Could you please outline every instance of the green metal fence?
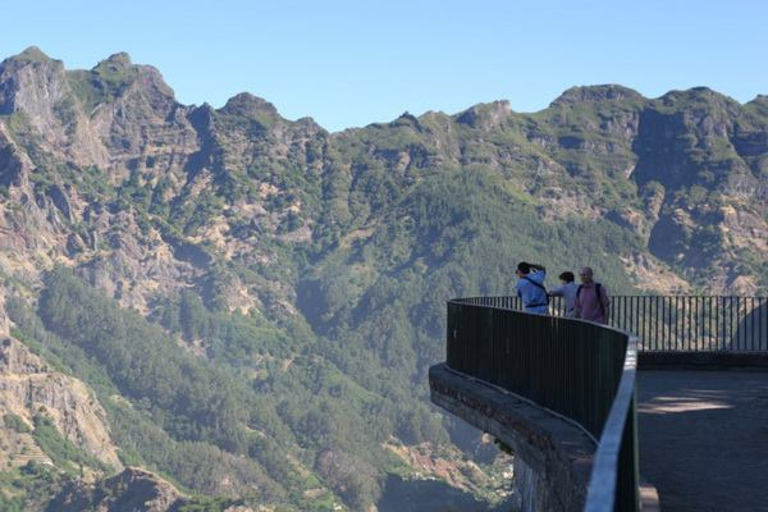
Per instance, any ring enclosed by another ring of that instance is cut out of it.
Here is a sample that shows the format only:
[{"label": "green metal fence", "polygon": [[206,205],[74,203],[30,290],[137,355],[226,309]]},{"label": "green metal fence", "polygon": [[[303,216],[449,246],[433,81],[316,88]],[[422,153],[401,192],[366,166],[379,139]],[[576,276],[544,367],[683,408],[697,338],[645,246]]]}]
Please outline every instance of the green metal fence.
[{"label": "green metal fence", "polygon": [[634,510],[638,507],[638,464],[635,405],[635,379],[637,352],[637,339],[618,329],[556,316],[529,314],[514,309],[512,297],[460,299],[448,302],[447,347],[447,366],[453,370],[507,390],[571,420],[596,440],[598,444],[586,508],[593,511]]},{"label": "green metal fence", "polygon": [[[768,351],[768,297],[718,296],[675,296],[622,295],[610,297],[609,325],[636,334],[640,341],[639,350],[643,352],[692,351],[763,352]],[[469,300],[479,304],[521,310],[523,305],[518,297],[477,297]],[[550,313],[554,316],[565,316],[564,300],[556,297],[551,300]]]}]

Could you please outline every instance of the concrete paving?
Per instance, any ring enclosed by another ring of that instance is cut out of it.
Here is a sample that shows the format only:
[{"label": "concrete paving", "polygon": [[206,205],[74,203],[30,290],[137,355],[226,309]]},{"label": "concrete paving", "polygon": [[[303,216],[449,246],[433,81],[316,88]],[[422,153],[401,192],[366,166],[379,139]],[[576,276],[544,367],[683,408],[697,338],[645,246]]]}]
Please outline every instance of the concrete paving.
[{"label": "concrete paving", "polygon": [[641,474],[658,488],[661,511],[737,511],[741,512],[768,511],[768,371],[705,371],[643,370],[638,373],[638,398]]}]

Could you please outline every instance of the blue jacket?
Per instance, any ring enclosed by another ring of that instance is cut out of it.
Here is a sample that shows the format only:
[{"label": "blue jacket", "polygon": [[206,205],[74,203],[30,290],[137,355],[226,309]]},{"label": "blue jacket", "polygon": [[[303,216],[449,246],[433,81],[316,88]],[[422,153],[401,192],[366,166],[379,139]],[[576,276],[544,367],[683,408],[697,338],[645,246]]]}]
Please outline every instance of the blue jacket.
[{"label": "blue jacket", "polygon": [[536,313],[548,313],[548,300],[547,293],[543,285],[546,275],[546,271],[532,271],[525,277],[518,280],[517,285],[517,294],[523,301],[524,311]]}]

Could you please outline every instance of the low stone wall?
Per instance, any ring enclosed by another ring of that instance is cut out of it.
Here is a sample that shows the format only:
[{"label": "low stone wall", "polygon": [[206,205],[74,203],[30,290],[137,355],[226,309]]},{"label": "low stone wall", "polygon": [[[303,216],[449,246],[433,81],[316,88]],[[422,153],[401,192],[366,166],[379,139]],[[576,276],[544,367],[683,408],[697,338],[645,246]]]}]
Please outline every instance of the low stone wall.
[{"label": "low stone wall", "polygon": [[429,377],[432,402],[438,405],[480,429],[493,435],[515,452],[515,488],[520,498],[523,511],[579,511],[583,509],[588,487],[596,445],[580,428],[550,412],[516,396],[461,374],[451,371],[444,363],[431,367]]}]

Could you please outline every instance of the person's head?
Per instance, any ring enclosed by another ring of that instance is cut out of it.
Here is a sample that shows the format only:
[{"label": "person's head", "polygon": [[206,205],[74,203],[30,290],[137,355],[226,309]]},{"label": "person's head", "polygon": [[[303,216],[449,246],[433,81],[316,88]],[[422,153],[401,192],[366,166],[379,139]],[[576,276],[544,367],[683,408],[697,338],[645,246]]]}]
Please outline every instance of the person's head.
[{"label": "person's head", "polygon": [[530,264],[526,262],[520,262],[517,267],[517,269],[516,273],[519,275],[524,276],[529,274],[531,269]]},{"label": "person's head", "polygon": [[593,282],[593,269],[590,267],[582,267],[579,272],[579,276],[582,283],[588,284]]},{"label": "person's head", "polygon": [[563,284],[568,284],[574,282],[575,278],[573,273],[569,271],[565,271],[559,275],[559,278]]}]

